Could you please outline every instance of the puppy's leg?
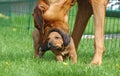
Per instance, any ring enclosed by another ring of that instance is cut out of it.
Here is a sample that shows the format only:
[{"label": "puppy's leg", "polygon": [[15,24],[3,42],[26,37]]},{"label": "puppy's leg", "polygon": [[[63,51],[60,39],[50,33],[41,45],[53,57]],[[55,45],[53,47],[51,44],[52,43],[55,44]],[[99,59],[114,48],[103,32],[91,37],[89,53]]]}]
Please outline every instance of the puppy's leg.
[{"label": "puppy's leg", "polygon": [[39,50],[39,56],[42,57],[44,56],[42,55],[44,55],[46,51],[43,51]]},{"label": "puppy's leg", "polygon": [[62,55],[58,54],[56,56],[57,61],[62,62],[63,62],[63,58]]},{"label": "puppy's leg", "polygon": [[69,52],[69,54],[72,59],[72,63],[76,63],[77,61],[77,56],[74,43],[72,37],[71,40],[69,48],[67,49]]},{"label": "puppy's leg", "polygon": [[[38,30],[39,29],[34,28],[36,29],[33,31],[33,37],[34,49],[34,58],[35,58],[40,55],[42,56],[43,55],[42,51],[41,53],[39,52],[40,44],[42,40],[41,41],[42,36],[40,36],[40,34]],[[40,37],[41,37],[41,38],[40,39]]]},{"label": "puppy's leg", "polygon": [[74,41],[76,49],[77,51],[79,43],[83,33],[87,24],[88,20],[92,13],[92,8],[89,2],[87,1],[89,0],[77,0],[78,2],[78,12],[77,13],[75,25],[73,30],[72,37]]},{"label": "puppy's leg", "polygon": [[91,62],[91,64],[96,64],[100,65],[102,62],[102,55],[104,51],[104,29],[105,17],[105,13],[107,2],[107,0],[91,0],[92,5],[94,14],[94,17],[95,21],[94,19],[95,23],[94,21],[95,31],[95,41],[94,39],[95,42],[94,43],[95,47],[94,56]]}]

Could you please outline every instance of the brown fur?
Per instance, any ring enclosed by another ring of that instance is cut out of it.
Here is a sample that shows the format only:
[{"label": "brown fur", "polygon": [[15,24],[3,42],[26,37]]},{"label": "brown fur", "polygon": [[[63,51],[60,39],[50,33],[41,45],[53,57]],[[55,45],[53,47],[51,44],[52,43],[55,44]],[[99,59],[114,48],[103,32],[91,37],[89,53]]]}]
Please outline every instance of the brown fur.
[{"label": "brown fur", "polygon": [[[45,28],[45,34],[39,34],[41,33],[37,30],[39,29],[35,29],[33,33],[33,37],[35,52],[34,57],[35,55],[35,57],[39,55],[41,58],[48,49],[50,49],[51,49],[54,54],[56,55],[56,59],[59,61],[63,61],[64,57],[68,57],[68,56],[72,58],[72,62],[75,63],[77,62],[77,56],[73,40],[71,39],[73,38],[70,38],[70,42],[67,46],[63,47],[65,46],[62,46],[64,42],[63,43],[63,38],[61,36],[58,32],[54,32],[54,31],[49,33],[49,31],[53,30],[51,29],[55,30],[53,29],[58,29],[62,32],[66,34],[64,35],[69,35],[69,34],[69,29],[64,29],[65,26],[69,26],[65,24],[67,23],[64,24],[62,21],[61,23],[57,23],[51,27],[49,27],[49,26]],[[44,46],[46,47],[45,49],[45,50],[41,50],[38,48],[42,47],[40,46],[46,42],[46,40],[48,40],[46,45]],[[53,47],[49,48],[49,43],[51,43],[51,41],[54,45],[54,49]],[[59,37],[59,40],[56,40],[55,37]],[[67,32],[66,30],[67,30],[68,30]],[[46,51],[46,49],[47,47],[47,49]]]},{"label": "brown fur", "polygon": [[35,8],[34,7],[34,11],[33,15],[34,19],[35,27],[39,29],[39,31],[45,32],[44,31],[43,27],[44,29],[46,25],[46,24],[50,24],[54,22],[59,21],[67,22],[68,24],[68,15],[67,17],[68,12],[73,4],[75,3],[75,0],[39,0]]},{"label": "brown fur", "polygon": [[[75,63],[77,62],[77,57],[75,47],[72,39],[71,37],[71,41],[70,44],[66,47],[65,48],[61,45],[63,45],[63,41],[61,35],[60,34],[56,32],[51,32],[53,33],[50,33],[48,37],[49,39],[48,44],[52,42],[52,47],[53,46],[55,47],[51,48],[53,53],[55,54],[58,61],[63,61],[63,59],[67,57],[71,57],[72,58],[72,62]],[[50,47],[51,45],[51,44],[49,45]],[[57,40],[56,38],[57,36]]]},{"label": "brown fur", "polygon": [[108,2],[108,0],[77,0],[78,4],[78,10],[76,18],[76,20],[72,35],[73,39],[74,40],[76,49],[78,48],[78,45],[84,31],[87,24],[88,20],[92,14],[94,15],[94,19],[95,33],[94,48],[95,46],[94,56],[91,62],[91,64],[96,64],[100,65],[102,62],[102,55],[104,51],[104,28],[105,18],[105,14],[106,6]]},{"label": "brown fur", "polygon": [[[47,50],[49,49],[48,44],[49,40],[47,41],[49,31],[53,29],[58,29],[64,33],[62,40],[63,39],[64,39],[63,42],[66,42],[66,45],[62,51],[63,52],[58,52],[57,50],[53,50],[53,51],[55,54],[58,61],[63,61],[62,56],[67,55],[65,54],[70,54],[68,55],[72,58],[72,62],[74,63],[77,62],[77,56],[74,45],[72,38],[70,38],[69,38],[69,33],[69,29],[67,19],[67,14],[71,6],[74,3],[73,0],[39,0],[39,1],[36,7],[35,7],[33,15],[34,19],[34,23],[36,28],[35,29],[33,32],[34,49],[35,49],[34,57],[37,57],[38,55],[43,56],[46,51]],[[41,51],[41,49],[38,49],[42,46],[43,46],[45,50]],[[55,39],[51,37],[52,33],[49,35],[50,39]],[[56,42],[56,44],[62,41],[63,40]],[[67,36],[68,40],[64,38],[65,36],[66,38]],[[57,37],[60,34],[56,34]],[[69,42],[70,39],[70,43]],[[54,42],[53,40],[52,42]],[[56,14],[58,15],[55,15]]]}]

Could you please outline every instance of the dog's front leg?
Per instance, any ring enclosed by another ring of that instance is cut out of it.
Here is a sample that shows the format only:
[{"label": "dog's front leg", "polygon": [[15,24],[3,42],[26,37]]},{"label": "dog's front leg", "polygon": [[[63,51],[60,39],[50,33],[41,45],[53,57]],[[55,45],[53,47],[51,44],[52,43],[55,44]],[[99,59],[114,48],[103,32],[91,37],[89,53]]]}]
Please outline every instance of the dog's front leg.
[{"label": "dog's front leg", "polygon": [[91,64],[96,64],[100,65],[102,62],[102,55],[104,51],[104,28],[105,18],[105,14],[107,2],[106,1],[108,0],[91,0],[91,2],[93,9],[94,15],[94,19],[95,23],[94,21],[95,31],[95,35],[94,46],[95,44],[94,48],[95,46],[94,56],[91,62]]},{"label": "dog's front leg", "polygon": [[62,62],[63,62],[63,58],[62,55],[59,54],[57,55],[56,56],[57,61]]}]

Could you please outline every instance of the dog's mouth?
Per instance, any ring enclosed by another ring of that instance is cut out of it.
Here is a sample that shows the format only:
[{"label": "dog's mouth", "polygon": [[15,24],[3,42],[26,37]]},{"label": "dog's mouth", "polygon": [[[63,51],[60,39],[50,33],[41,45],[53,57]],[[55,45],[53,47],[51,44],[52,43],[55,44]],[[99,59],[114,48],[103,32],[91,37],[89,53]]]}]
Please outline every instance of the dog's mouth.
[{"label": "dog's mouth", "polygon": [[57,46],[53,46],[51,47],[50,48],[50,49],[57,50],[61,50],[62,48]]},{"label": "dog's mouth", "polygon": [[62,50],[62,45],[60,44],[55,44],[52,42],[48,42],[48,47],[52,50]]},{"label": "dog's mouth", "polygon": [[60,51],[64,48],[57,46],[51,46],[49,47],[51,50],[55,50]]}]

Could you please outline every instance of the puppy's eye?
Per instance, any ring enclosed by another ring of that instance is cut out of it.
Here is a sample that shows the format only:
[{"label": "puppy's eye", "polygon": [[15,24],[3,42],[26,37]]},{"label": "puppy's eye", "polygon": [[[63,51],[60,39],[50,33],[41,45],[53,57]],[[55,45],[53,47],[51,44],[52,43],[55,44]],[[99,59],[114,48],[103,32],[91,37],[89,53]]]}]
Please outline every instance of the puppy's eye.
[{"label": "puppy's eye", "polygon": [[59,37],[55,37],[55,39],[59,39]]}]

